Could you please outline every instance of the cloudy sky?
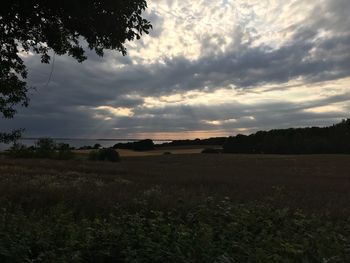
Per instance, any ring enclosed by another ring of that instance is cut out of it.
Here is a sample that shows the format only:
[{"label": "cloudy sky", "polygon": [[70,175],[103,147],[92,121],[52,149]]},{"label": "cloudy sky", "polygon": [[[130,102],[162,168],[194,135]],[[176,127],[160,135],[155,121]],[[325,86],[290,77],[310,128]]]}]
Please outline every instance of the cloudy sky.
[{"label": "cloudy sky", "polygon": [[56,57],[51,82],[47,85],[52,65],[42,65],[38,57],[30,54],[24,56],[29,70],[28,84],[37,88],[31,91],[30,108],[20,110],[15,119],[10,121],[0,120],[1,126],[8,129],[20,127],[26,128],[26,136],[40,136],[86,138],[145,138],[174,139],[232,135],[276,128],[330,125],[350,116],[350,0],[154,0],[148,2],[149,7],[146,15],[152,22],[154,29],[151,34],[136,42],[128,43],[128,55],[124,57],[116,52],[108,50],[102,59],[88,52],[88,61],[81,64],[66,56]]}]

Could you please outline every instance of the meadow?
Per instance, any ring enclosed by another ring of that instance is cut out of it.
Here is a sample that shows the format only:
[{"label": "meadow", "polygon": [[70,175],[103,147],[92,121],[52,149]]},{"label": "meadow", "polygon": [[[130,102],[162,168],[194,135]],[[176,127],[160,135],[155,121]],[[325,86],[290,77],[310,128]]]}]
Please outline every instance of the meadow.
[{"label": "meadow", "polygon": [[0,262],[350,262],[350,190],[350,155],[245,155],[223,154],[193,154],[177,154],[132,156],[125,154],[120,163],[90,162],[84,159],[63,161],[35,159],[20,160],[0,159]]}]

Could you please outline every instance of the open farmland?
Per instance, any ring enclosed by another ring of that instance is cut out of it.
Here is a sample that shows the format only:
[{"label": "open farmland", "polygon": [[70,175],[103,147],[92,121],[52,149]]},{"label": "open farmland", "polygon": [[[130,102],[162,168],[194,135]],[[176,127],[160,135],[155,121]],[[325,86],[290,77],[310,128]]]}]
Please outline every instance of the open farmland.
[{"label": "open farmland", "polygon": [[173,207],[178,200],[183,200],[189,205],[199,202],[209,196],[220,198],[229,197],[235,202],[262,201],[273,199],[276,204],[298,208],[314,212],[328,212],[335,216],[349,215],[350,191],[350,156],[342,155],[279,156],[275,155],[244,155],[204,154],[174,155],[131,157],[124,157],[121,163],[116,163],[77,161],[23,160],[0,160],[0,197],[8,199],[25,207],[44,207],[61,202],[91,211],[106,211],[115,204],[129,205],[133,199],[148,193],[157,197],[154,206],[164,209]]},{"label": "open farmland", "polygon": [[340,155],[294,156],[207,154],[172,154],[167,155],[123,157],[121,163],[93,162],[82,160],[60,161],[33,159],[21,160],[0,159],[0,262],[165,262],[214,263],[254,262],[265,263],[294,262],[350,262],[350,224],[349,220],[350,182],[350,156]]}]

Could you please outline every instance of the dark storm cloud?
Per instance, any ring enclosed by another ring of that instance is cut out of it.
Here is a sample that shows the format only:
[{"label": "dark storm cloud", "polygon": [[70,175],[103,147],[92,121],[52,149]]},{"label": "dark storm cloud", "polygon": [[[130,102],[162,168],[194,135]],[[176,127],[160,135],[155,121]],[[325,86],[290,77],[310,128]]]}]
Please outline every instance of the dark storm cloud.
[{"label": "dark storm cloud", "polygon": [[[106,56],[107,63],[99,58],[88,62],[81,66],[69,59],[63,58],[56,64],[55,75],[56,85],[66,93],[71,92],[70,100],[74,103],[92,103],[96,104],[108,100],[114,100],[119,96],[134,92],[144,96],[150,96],[208,88],[212,91],[218,88],[232,84],[240,88],[249,88],[267,83],[283,83],[298,77],[304,77],[306,82],[316,82],[341,78],[350,75],[350,23],[348,17],[342,9],[349,9],[350,2],[343,1],[343,7],[340,11],[338,6],[330,3],[329,6],[333,8],[328,11],[330,15],[328,23],[311,17],[307,24],[300,26],[296,31],[292,39],[276,50],[265,46],[253,47],[243,45],[237,49],[214,56],[203,57],[195,61],[191,61],[183,57],[178,57],[170,59],[165,59],[164,64],[138,65],[132,65],[130,59],[118,55]],[[317,37],[321,30],[332,30],[329,37]],[[111,65],[126,65],[122,68],[113,69]],[[334,12],[340,12],[337,17]],[[343,27],[346,22],[348,27]]]}]

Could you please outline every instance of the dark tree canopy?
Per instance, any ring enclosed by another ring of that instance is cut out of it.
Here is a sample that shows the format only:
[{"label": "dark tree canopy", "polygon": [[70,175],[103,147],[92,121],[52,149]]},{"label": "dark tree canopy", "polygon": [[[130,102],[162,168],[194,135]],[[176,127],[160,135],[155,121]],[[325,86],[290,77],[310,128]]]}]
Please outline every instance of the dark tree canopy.
[{"label": "dark tree canopy", "polygon": [[[88,48],[94,51],[102,57],[104,48],[117,50],[124,55],[126,54],[125,42],[140,38],[143,33],[148,33],[151,28],[150,22],[141,16],[147,5],[146,0],[62,0],[58,1],[42,0],[2,0],[0,6],[0,115],[5,118],[12,118],[16,112],[15,105],[28,106],[28,100],[27,94],[28,90],[26,82],[27,70],[18,52],[26,52],[31,51],[40,55],[43,63],[50,63],[49,49],[53,50],[58,55],[68,54],[80,62],[86,59],[83,42],[87,43]],[[0,140],[5,135],[0,133]]]},{"label": "dark tree canopy", "polygon": [[240,134],[236,136],[228,138],[223,146],[225,153],[263,154],[350,154],[350,118],[337,124],[327,127],[322,128],[318,127],[281,129],[277,129],[269,131],[260,131],[249,136]]}]

